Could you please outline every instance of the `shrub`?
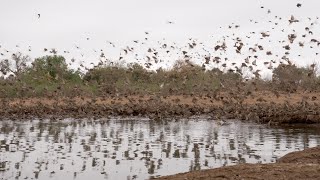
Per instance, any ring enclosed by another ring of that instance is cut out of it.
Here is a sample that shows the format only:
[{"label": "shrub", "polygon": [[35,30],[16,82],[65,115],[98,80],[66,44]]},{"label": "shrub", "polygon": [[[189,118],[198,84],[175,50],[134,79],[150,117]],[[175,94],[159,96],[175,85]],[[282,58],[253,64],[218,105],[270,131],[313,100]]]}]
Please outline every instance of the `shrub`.
[{"label": "shrub", "polygon": [[40,58],[34,59],[36,60],[32,63],[32,67],[30,67],[27,71],[28,75],[32,77],[45,77],[46,80],[49,80],[57,82],[62,81],[78,82],[77,83],[81,81],[81,79],[79,71],[75,71],[68,69],[68,67],[64,57],[62,56],[55,55],[51,56],[45,56]]},{"label": "shrub", "polygon": [[277,89],[291,92],[295,92],[300,87],[304,89],[315,88],[314,85],[316,85],[315,82],[317,78],[314,75],[313,69],[301,67],[297,67],[297,66],[292,64],[286,65],[287,64],[282,64],[273,70],[273,81],[272,79],[273,85],[278,88]]}]

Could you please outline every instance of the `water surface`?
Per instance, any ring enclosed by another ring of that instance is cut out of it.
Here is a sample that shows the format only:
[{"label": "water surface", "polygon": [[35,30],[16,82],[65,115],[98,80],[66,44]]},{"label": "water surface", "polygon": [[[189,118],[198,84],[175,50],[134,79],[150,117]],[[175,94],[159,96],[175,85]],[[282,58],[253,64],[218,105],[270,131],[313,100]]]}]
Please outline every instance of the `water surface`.
[{"label": "water surface", "polygon": [[280,157],[290,152],[320,145],[320,133],[318,129],[307,128],[272,128],[262,125],[245,123],[238,121],[230,121],[230,124],[221,126],[214,121],[199,118],[167,122],[157,122],[144,119],[113,119],[92,120],[88,119],[77,120],[71,119],[60,120],[0,121],[0,179],[34,179],[49,180],[72,179],[79,180],[96,179],[146,179],[153,177],[203,169],[213,168],[241,163],[265,163],[274,162]]}]

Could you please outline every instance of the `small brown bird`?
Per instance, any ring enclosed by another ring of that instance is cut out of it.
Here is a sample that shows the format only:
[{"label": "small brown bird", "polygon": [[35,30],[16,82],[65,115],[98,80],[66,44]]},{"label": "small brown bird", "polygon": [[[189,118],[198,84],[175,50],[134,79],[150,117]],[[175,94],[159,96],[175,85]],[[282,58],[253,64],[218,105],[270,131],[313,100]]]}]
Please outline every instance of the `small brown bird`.
[{"label": "small brown bird", "polygon": [[294,43],[292,42],[297,38],[296,34],[289,34],[288,37],[288,41],[289,39],[290,43]]},{"label": "small brown bird", "polygon": [[269,37],[270,35],[266,32],[261,32],[262,37]]},{"label": "small brown bird", "polygon": [[299,46],[302,47],[304,47],[304,43],[303,42],[299,42]]},{"label": "small brown bird", "polygon": [[289,20],[289,24],[296,23],[294,22],[299,22],[299,20],[295,19],[295,18],[292,14],[291,17]]}]

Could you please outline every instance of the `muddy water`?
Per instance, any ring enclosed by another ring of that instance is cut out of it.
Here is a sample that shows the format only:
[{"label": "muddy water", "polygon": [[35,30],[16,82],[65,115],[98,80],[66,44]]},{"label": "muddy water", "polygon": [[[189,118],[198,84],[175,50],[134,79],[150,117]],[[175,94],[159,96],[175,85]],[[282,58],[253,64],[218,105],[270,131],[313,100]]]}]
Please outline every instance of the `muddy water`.
[{"label": "muddy water", "polygon": [[84,180],[115,179],[145,179],[162,175],[167,175],[195,170],[219,167],[241,163],[265,163],[274,162],[280,157],[290,152],[320,145],[320,133],[318,129],[288,128],[270,128],[263,125],[249,124],[230,120],[230,124],[222,126],[213,121],[198,118],[173,122],[156,122],[143,119],[115,119],[109,120],[77,120],[67,119],[59,121],[55,120],[5,121],[0,121],[0,142],[1,146],[0,157],[0,179],[39,179],[43,180],[68,179]]}]

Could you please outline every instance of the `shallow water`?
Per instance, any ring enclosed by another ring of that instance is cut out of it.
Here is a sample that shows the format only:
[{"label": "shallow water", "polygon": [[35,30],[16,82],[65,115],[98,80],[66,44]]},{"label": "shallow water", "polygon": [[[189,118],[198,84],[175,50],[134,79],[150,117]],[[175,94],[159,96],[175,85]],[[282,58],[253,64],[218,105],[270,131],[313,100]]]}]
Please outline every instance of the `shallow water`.
[{"label": "shallow water", "polygon": [[68,179],[84,180],[91,179],[146,179],[163,175],[168,175],[195,170],[212,168],[241,163],[265,163],[274,162],[280,157],[290,152],[320,145],[320,133],[317,129],[307,128],[271,128],[261,125],[244,123],[239,121],[231,121],[228,125],[220,126],[215,121],[196,118],[196,119],[167,122],[156,122],[143,119],[75,120],[69,119],[57,121],[49,120],[11,121],[0,121],[0,179],[39,179],[43,180]]}]

